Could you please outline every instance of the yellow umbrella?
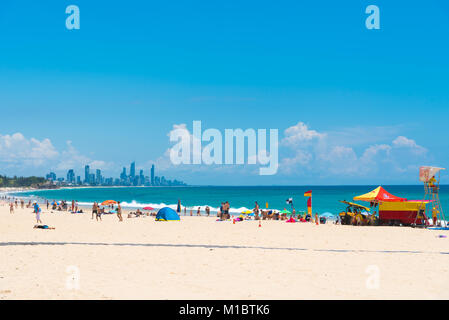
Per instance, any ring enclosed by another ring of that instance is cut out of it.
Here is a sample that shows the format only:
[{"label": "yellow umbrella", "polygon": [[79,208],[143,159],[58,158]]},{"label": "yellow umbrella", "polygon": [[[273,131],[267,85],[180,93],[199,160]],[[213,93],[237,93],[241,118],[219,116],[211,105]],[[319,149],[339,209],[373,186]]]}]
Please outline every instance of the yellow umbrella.
[{"label": "yellow umbrella", "polygon": [[251,210],[245,210],[247,211],[243,211],[242,214],[250,214],[254,212]]}]

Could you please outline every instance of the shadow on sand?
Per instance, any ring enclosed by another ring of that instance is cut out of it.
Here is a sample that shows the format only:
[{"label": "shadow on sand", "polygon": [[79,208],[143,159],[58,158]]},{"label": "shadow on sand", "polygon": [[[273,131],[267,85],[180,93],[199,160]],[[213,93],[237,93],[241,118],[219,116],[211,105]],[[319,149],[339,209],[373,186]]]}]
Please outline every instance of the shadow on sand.
[{"label": "shadow on sand", "polygon": [[175,244],[153,243],[119,243],[85,242],[0,242],[0,247],[15,246],[55,246],[74,245],[97,246],[122,246],[145,247],[164,247],[187,248],[223,249],[246,249],[269,250],[305,251],[314,252],[345,253],[378,253],[401,254],[444,254],[448,256],[449,252],[416,251],[404,250],[367,250],[359,249],[361,250],[347,249],[313,249],[305,248],[283,247],[270,247],[256,246],[234,245],[217,245],[195,244]]}]

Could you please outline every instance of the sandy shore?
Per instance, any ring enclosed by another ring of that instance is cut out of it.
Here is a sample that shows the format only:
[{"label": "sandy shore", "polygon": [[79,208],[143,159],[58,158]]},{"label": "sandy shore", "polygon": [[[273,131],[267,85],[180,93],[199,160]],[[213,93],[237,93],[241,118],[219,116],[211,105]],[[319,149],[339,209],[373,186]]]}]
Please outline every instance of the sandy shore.
[{"label": "sandy shore", "polygon": [[153,217],[126,219],[120,223],[115,215],[104,216],[102,223],[91,219],[91,213],[75,214],[44,211],[42,215],[43,222],[57,230],[32,229],[35,222],[31,209],[19,209],[12,215],[6,205],[0,205],[0,299],[347,299],[449,299],[449,238],[437,238],[443,234],[449,236],[449,232],[396,227],[356,227],[331,225],[293,224],[277,221],[263,221],[260,229],[256,221],[236,222],[216,222],[215,218],[197,217],[182,217],[182,222],[155,222]]}]

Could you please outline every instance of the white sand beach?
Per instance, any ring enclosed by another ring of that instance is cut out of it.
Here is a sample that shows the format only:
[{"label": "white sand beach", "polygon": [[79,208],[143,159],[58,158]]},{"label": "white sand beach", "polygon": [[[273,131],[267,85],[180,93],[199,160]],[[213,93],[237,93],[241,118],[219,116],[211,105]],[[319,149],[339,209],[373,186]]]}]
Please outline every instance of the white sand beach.
[{"label": "white sand beach", "polygon": [[258,221],[233,222],[217,222],[211,217],[181,217],[181,222],[155,222],[153,217],[126,219],[120,223],[115,215],[103,216],[102,223],[91,219],[91,213],[75,214],[48,211],[43,207],[42,222],[57,229],[53,230],[33,229],[35,221],[32,209],[18,209],[10,215],[8,205],[0,205],[0,299],[449,299],[449,239],[437,235],[449,235],[449,231],[434,231],[401,227],[358,227],[327,224],[317,226],[311,223],[288,224],[283,221],[262,221],[262,227],[258,227]]}]

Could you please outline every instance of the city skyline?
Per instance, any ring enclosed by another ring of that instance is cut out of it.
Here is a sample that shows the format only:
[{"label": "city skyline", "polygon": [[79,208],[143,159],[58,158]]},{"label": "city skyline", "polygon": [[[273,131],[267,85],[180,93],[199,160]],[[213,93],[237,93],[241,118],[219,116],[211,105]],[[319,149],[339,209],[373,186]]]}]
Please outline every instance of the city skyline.
[{"label": "city skyline", "polygon": [[70,186],[86,185],[93,186],[184,186],[187,184],[182,181],[175,179],[171,180],[164,177],[166,176],[155,176],[155,167],[153,163],[149,171],[150,175],[144,175],[144,169],[139,169],[139,174],[136,174],[136,164],[134,160],[130,165],[129,175],[126,174],[126,167],[124,167],[119,177],[120,178],[108,177],[103,176],[100,168],[95,168],[95,173],[91,172],[91,165],[84,165],[84,177],[75,174],[75,169],[70,169],[68,170],[65,177],[58,177],[55,172],[51,172],[46,175],[46,179],[51,181],[59,185]]}]

